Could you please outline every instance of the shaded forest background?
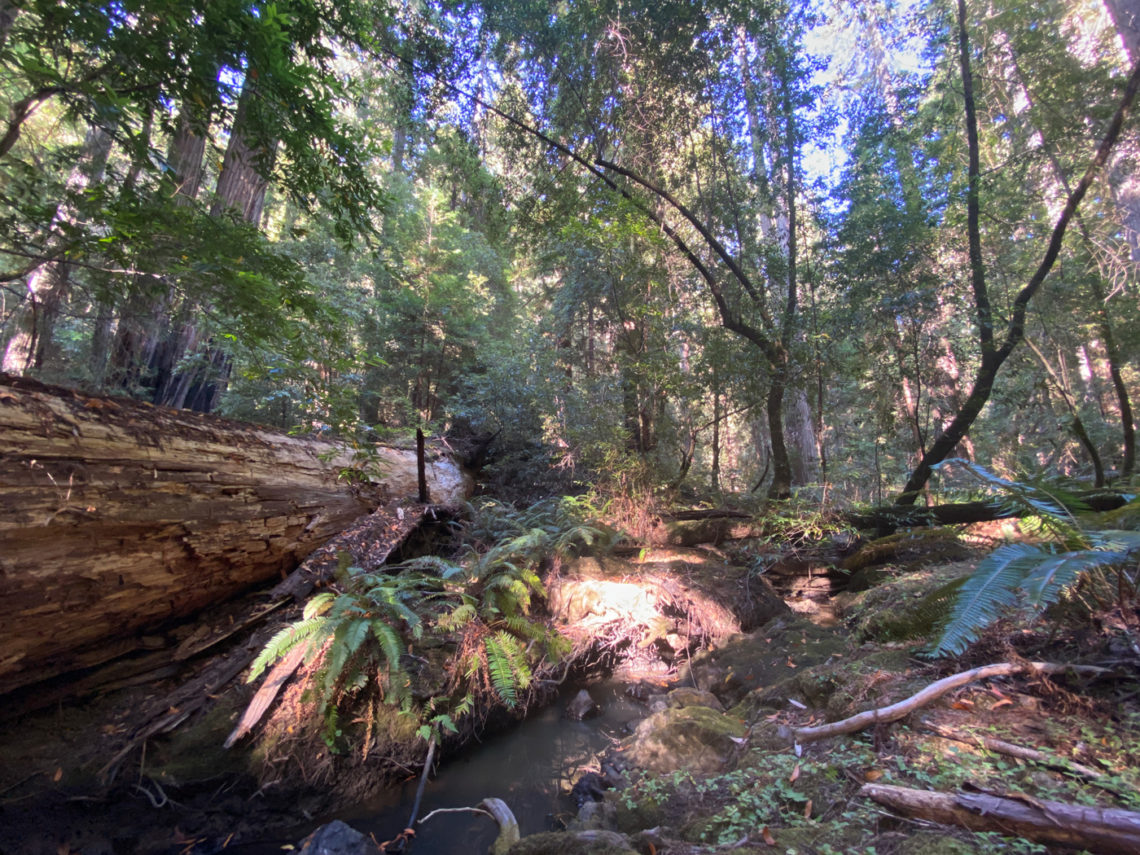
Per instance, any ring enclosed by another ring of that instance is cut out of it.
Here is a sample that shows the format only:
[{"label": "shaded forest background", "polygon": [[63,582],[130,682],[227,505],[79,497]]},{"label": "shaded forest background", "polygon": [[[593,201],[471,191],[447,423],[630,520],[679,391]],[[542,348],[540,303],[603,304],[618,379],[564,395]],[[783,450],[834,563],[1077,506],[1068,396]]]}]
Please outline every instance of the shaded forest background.
[{"label": "shaded forest background", "polygon": [[0,0],[0,335],[4,372],[360,442],[426,429],[491,444],[486,485],[522,499],[589,486],[613,495],[794,494],[821,502],[913,501],[940,459],[960,455],[1004,474],[1063,480],[1128,481],[1136,465],[1131,397],[1137,389],[1140,129],[1130,112],[1140,40],[1133,0],[953,3],[652,2],[562,2],[147,0],[101,3]]}]

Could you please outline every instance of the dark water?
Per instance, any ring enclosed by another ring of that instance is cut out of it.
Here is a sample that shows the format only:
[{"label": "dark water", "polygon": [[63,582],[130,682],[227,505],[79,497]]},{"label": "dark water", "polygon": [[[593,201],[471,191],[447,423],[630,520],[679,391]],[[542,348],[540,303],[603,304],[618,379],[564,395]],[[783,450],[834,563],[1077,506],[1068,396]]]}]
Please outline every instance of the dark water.
[{"label": "dark water", "polygon": [[[464,751],[459,757],[444,758],[436,777],[428,782],[419,813],[421,818],[438,808],[472,807],[488,796],[504,800],[518,819],[522,835],[550,830],[572,817],[576,807],[565,795],[579,770],[626,733],[626,725],[642,716],[645,709],[625,696],[621,684],[599,683],[589,689],[603,714],[580,723],[562,718],[565,705],[578,690],[568,691],[553,705],[509,730]],[[416,827],[416,837],[406,851],[415,855],[471,855],[486,852],[499,833],[492,818],[471,813],[440,814]],[[409,818],[418,780],[412,779],[376,800],[337,816],[365,834],[372,833],[380,843],[391,839],[403,829]]]}]

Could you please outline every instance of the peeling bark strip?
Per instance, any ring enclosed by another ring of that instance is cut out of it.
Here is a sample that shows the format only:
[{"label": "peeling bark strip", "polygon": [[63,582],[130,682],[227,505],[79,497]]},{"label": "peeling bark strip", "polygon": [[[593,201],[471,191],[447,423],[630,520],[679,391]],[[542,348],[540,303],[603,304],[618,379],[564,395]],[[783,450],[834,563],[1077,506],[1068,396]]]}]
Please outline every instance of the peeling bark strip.
[{"label": "peeling bark strip", "polygon": [[[416,495],[417,485],[415,451],[377,447],[378,481],[349,484],[338,474],[355,463],[348,449],[329,442],[291,437],[251,425],[119,399],[94,397],[0,374],[0,668],[0,693],[80,667],[97,665],[131,648],[139,631],[194,612],[259,583],[285,574],[317,547],[392,496]],[[442,503],[461,500],[468,482],[454,461],[438,456],[427,465],[432,494]]]},{"label": "peeling bark strip", "polygon": [[984,792],[939,793],[881,784],[865,784],[859,793],[898,813],[948,825],[956,825],[975,831],[996,831],[1003,834],[1023,837],[1031,841],[1093,852],[1132,855],[1140,851],[1140,813],[1033,799],[1022,795],[1010,797]]}]

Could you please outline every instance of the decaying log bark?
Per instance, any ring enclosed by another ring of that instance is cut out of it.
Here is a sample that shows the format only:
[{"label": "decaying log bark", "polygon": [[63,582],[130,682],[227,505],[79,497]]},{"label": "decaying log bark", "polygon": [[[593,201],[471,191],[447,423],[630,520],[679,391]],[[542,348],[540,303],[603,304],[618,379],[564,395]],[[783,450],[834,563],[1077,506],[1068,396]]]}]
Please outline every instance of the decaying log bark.
[{"label": "decaying log bark", "polygon": [[1038,843],[1057,845],[1094,852],[1130,854],[1140,852],[1140,813],[1033,799],[1025,796],[1010,797],[983,792],[939,793],[881,784],[864,784],[861,794],[903,815],[966,828],[975,831],[993,831],[1025,838]]},{"label": "decaying log bark", "polygon": [[[417,493],[415,451],[382,447],[375,449],[379,479],[348,482],[338,476],[358,463],[348,449],[330,442],[288,436],[251,425],[119,399],[95,397],[0,374],[0,646],[0,693],[78,668],[97,665],[134,647],[139,631],[184,616],[287,572],[317,547],[386,500]],[[426,466],[431,493],[440,504],[460,501],[468,479],[451,459],[438,455]]]},{"label": "decaying log bark", "polygon": [[421,504],[408,500],[395,499],[373,513],[358,519],[348,528],[313,552],[299,567],[272,589],[269,595],[272,600],[277,601],[283,598],[303,599],[316,587],[332,578],[343,556],[350,564],[371,572],[384,563],[388,558],[424,520],[429,513],[435,513],[435,506]]}]

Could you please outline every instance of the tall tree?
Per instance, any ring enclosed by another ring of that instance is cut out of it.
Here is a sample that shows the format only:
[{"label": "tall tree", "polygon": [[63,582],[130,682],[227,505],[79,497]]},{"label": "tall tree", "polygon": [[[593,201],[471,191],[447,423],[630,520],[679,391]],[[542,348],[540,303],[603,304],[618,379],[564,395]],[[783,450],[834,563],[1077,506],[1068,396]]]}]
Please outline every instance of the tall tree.
[{"label": "tall tree", "polygon": [[981,182],[980,147],[972,65],[972,51],[965,0],[957,0],[956,27],[958,60],[962,86],[968,159],[966,200],[969,259],[976,328],[980,357],[970,393],[952,421],[931,445],[911,474],[896,502],[901,505],[913,504],[929,479],[935,465],[945,460],[966,435],[989,400],[1000,368],[1024,337],[1026,316],[1030,302],[1039,290],[1060,254],[1065,233],[1088,189],[1103,166],[1120,135],[1124,120],[1131,108],[1140,84],[1140,62],[1134,66],[1119,104],[1089,165],[1068,198],[1053,228],[1044,255],[1035,272],[1013,300],[1004,336],[999,343],[996,336],[996,323],[988,286],[980,227],[981,209]]},{"label": "tall tree", "polygon": [[[71,264],[64,256],[41,263],[28,275],[23,303],[17,310],[13,324],[14,329],[4,349],[2,368],[5,372],[21,375],[32,369],[41,369],[52,350],[55,326],[70,284]],[[73,234],[85,226],[81,221],[84,197],[102,179],[112,144],[112,135],[104,126],[93,126],[88,132],[81,151],[79,163],[73,170],[64,189],[67,196],[58,207],[52,220],[49,254],[65,255]]]}]

